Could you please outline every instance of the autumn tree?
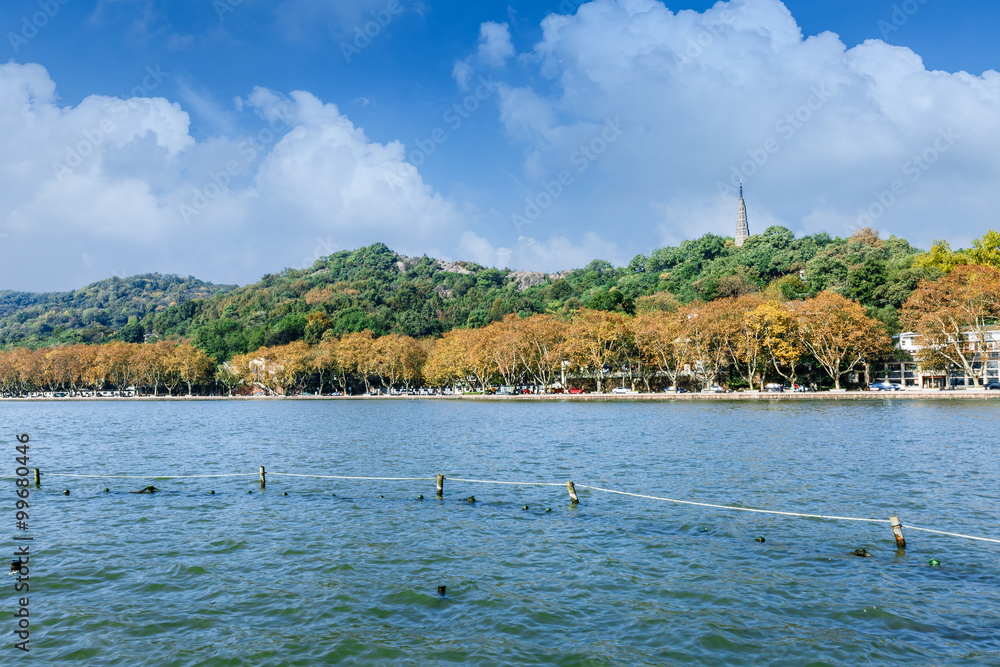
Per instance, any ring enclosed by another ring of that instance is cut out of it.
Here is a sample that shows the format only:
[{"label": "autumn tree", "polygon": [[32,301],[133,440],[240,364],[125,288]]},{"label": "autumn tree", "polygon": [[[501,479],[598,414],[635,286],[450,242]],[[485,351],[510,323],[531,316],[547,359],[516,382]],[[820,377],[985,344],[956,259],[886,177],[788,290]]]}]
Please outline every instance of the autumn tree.
[{"label": "autumn tree", "polygon": [[430,347],[423,372],[426,381],[432,385],[442,387],[459,383],[467,382],[472,374],[467,363],[468,358],[465,347],[468,330],[456,329],[446,333]]},{"label": "autumn tree", "polygon": [[[806,352],[796,328],[796,321],[791,311],[783,304],[776,301],[768,301],[761,304],[746,315],[747,326],[756,332],[763,362],[789,383],[795,382],[795,369],[801,358]],[[762,372],[759,385],[763,391],[764,375]]]},{"label": "autumn tree", "polygon": [[374,334],[369,329],[359,332],[346,334],[341,338],[339,349],[344,367],[358,376],[363,382],[365,386],[365,393],[369,393],[371,389],[371,379],[376,374],[377,366],[377,360],[374,351]]},{"label": "autumn tree", "polygon": [[176,347],[172,356],[172,365],[181,381],[188,386],[188,396],[192,395],[194,385],[201,384],[211,378],[214,364],[211,358],[202,350],[188,343],[181,343]]},{"label": "autumn tree", "polygon": [[312,353],[308,344],[303,341],[295,341],[287,344],[271,348],[268,356],[271,361],[276,384],[286,395],[302,391],[312,372]]},{"label": "autumn tree", "polygon": [[901,316],[904,327],[918,334],[922,348],[918,356],[924,363],[945,362],[962,368],[967,376],[976,379],[977,384],[985,383],[988,355],[997,349],[993,337],[1000,319],[1000,269],[987,266],[958,266],[948,275],[936,282],[923,280],[904,305]]},{"label": "autumn tree", "polygon": [[735,339],[734,314],[732,303],[724,300],[720,303],[715,302],[691,304],[679,310],[684,326],[683,339],[688,349],[687,354],[691,360],[690,372],[695,379],[707,387],[723,375],[731,362]]},{"label": "autumn tree", "polygon": [[869,317],[863,306],[840,295],[830,292],[822,292],[814,298],[791,304],[795,317],[795,323],[800,342],[826,371],[834,381],[836,389],[840,389],[841,378],[855,370],[863,363],[887,354],[892,348],[891,340],[879,322]]},{"label": "autumn tree", "polygon": [[632,322],[634,340],[647,365],[662,372],[669,380],[672,385],[676,385],[677,380],[685,365],[690,366],[689,347],[684,337],[685,332],[682,317],[675,313],[653,311],[636,316]]},{"label": "autumn tree", "polygon": [[595,377],[598,393],[602,392],[604,380],[612,369],[619,367],[625,356],[625,347],[631,344],[631,329],[628,316],[620,313],[606,311],[584,310],[575,316],[569,327],[566,349],[569,360],[579,367],[589,369]]},{"label": "autumn tree", "polygon": [[96,361],[98,365],[104,372],[107,379],[120,395],[126,388],[134,384],[137,378],[138,362],[136,354],[137,344],[114,341],[100,346]]},{"label": "autumn tree", "polygon": [[535,384],[541,387],[549,386],[560,371],[568,332],[568,325],[551,315],[535,315],[518,321],[518,334],[519,342],[517,346],[520,366],[532,379]]}]

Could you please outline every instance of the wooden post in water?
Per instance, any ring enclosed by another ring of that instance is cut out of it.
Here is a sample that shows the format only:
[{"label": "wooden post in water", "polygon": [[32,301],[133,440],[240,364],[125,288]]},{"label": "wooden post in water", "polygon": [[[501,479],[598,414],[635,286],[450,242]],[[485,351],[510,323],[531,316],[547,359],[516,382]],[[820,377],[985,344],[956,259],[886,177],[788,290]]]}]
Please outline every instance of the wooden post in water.
[{"label": "wooden post in water", "polygon": [[437,497],[443,497],[444,474],[438,474],[436,477],[436,487]]},{"label": "wooden post in water", "polygon": [[890,521],[893,534],[896,543],[897,549],[906,549],[906,543],[903,534],[901,521],[897,515],[890,516]]},{"label": "wooden post in water", "polygon": [[571,501],[573,505],[579,504],[579,500],[575,488],[574,481],[567,481],[567,487]]},{"label": "wooden post in water", "polygon": [[260,480],[260,488],[263,490],[266,486],[266,475],[264,466],[260,466],[259,470]]},{"label": "wooden post in water", "polygon": [[35,485],[36,487],[40,487],[40,471],[37,467],[33,469],[34,473]]}]

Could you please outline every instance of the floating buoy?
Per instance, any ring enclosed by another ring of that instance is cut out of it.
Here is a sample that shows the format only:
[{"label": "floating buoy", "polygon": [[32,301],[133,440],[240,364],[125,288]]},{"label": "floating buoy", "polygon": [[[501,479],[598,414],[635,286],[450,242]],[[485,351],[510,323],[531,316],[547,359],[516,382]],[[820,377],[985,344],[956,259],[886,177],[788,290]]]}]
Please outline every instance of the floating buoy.
[{"label": "floating buoy", "polygon": [[551,508],[545,508],[545,512],[550,512],[552,511]]},{"label": "floating buoy", "polygon": [[471,496],[468,498],[468,502],[471,503],[475,503],[476,501],[475,497],[473,496]]},{"label": "floating buoy", "polygon": [[105,493],[109,493],[109,488],[104,488],[103,491]]},{"label": "floating buoy", "polygon": [[864,548],[860,548],[853,551],[851,554],[858,557],[874,557],[868,550]]},{"label": "floating buoy", "polygon": [[929,560],[929,565],[933,567],[941,566],[940,565],[940,563],[938,559],[933,559],[933,558]]},{"label": "floating buoy", "polygon": [[529,508],[529,506],[527,505],[523,505],[522,508],[522,510],[528,510]]},{"label": "floating buoy", "polygon": [[211,495],[214,495],[215,494],[214,490],[210,490],[208,493]]},{"label": "floating buoy", "polygon": [[756,542],[761,543],[765,543],[766,541],[764,537],[762,536],[760,536],[756,538]]},{"label": "floating buoy", "polygon": [[708,528],[706,527],[699,527],[698,530],[698,532],[708,532]]},{"label": "floating buoy", "polygon": [[441,597],[446,595],[446,586],[444,585],[439,585],[437,588],[438,593]]},{"label": "floating buoy", "polygon": [[424,498],[425,497],[421,494],[417,496],[418,501],[419,500],[423,500]]},{"label": "floating buoy", "polygon": [[247,493],[248,495],[253,493],[253,491],[252,490],[248,490]]},{"label": "floating buoy", "polygon": [[380,500],[382,498],[384,498],[384,495],[379,495]]},{"label": "floating buoy", "polygon": [[286,496],[289,494],[287,492],[282,492],[284,493],[281,495]]},{"label": "floating buoy", "polygon": [[335,497],[336,495],[336,493],[331,493],[331,497]]},{"label": "floating buoy", "polygon": [[67,489],[68,490],[64,490],[63,495],[70,495],[70,491]]}]

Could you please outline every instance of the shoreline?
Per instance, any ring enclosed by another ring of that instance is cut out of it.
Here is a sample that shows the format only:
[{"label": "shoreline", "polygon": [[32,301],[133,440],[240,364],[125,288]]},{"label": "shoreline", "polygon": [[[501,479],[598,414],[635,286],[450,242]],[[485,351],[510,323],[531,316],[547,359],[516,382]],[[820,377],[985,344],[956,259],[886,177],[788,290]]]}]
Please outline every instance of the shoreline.
[{"label": "shoreline", "polygon": [[761,392],[672,394],[662,393],[615,394],[496,395],[465,394],[461,395],[349,396],[158,396],[123,397],[33,397],[0,398],[0,402],[49,402],[186,401],[328,401],[409,400],[486,401],[598,402],[721,401],[800,401],[887,400],[1000,400],[1000,392],[977,389],[979,390],[878,392],[866,391],[775,393]]}]

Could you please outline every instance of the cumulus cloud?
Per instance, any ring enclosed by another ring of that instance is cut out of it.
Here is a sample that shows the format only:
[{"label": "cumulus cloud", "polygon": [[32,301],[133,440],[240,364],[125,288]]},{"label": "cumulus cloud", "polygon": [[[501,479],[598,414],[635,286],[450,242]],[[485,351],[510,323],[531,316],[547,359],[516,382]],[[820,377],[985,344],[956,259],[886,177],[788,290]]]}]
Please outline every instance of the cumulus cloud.
[{"label": "cumulus cloud", "polygon": [[[581,187],[568,196],[592,211],[593,229],[609,223],[638,249],[709,232],[733,235],[738,181],[744,181],[753,233],[774,222],[798,232],[844,234],[865,223],[926,247],[937,237],[964,244],[996,224],[993,187],[1000,175],[1000,74],[991,70],[980,75],[927,70],[915,52],[874,40],[849,48],[833,33],[806,36],[780,0],[736,0],[720,2],[705,12],[672,11],[656,0],[595,0],[580,6],[573,15],[550,14],[542,23],[543,36],[530,52],[520,55],[525,84],[502,87],[500,121],[524,149],[524,174],[533,179],[551,178],[607,118],[620,117],[626,130],[613,148],[590,165],[589,178],[601,195]],[[553,208],[549,224],[569,226]]]},{"label": "cumulus cloud", "polygon": [[237,106],[256,115],[260,130],[247,137],[218,136],[197,142],[189,133],[189,117],[181,107],[162,98],[118,99],[91,95],[76,106],[59,106],[55,83],[40,65],[0,64],[0,234],[0,283],[5,288],[53,289],[74,287],[115,274],[155,270],[188,273],[215,280],[244,282],[332,251],[387,240],[404,253],[419,254],[460,233],[463,220],[455,205],[428,186],[415,168],[405,162],[403,144],[373,142],[337,108],[303,91],[286,96],[258,87]]},{"label": "cumulus cloud", "polygon": [[512,41],[508,23],[484,22],[480,27],[478,47],[475,54],[463,60],[456,61],[452,72],[454,78],[462,88],[466,88],[473,73],[477,67],[498,68],[503,66],[509,58],[515,55],[515,50]]}]

